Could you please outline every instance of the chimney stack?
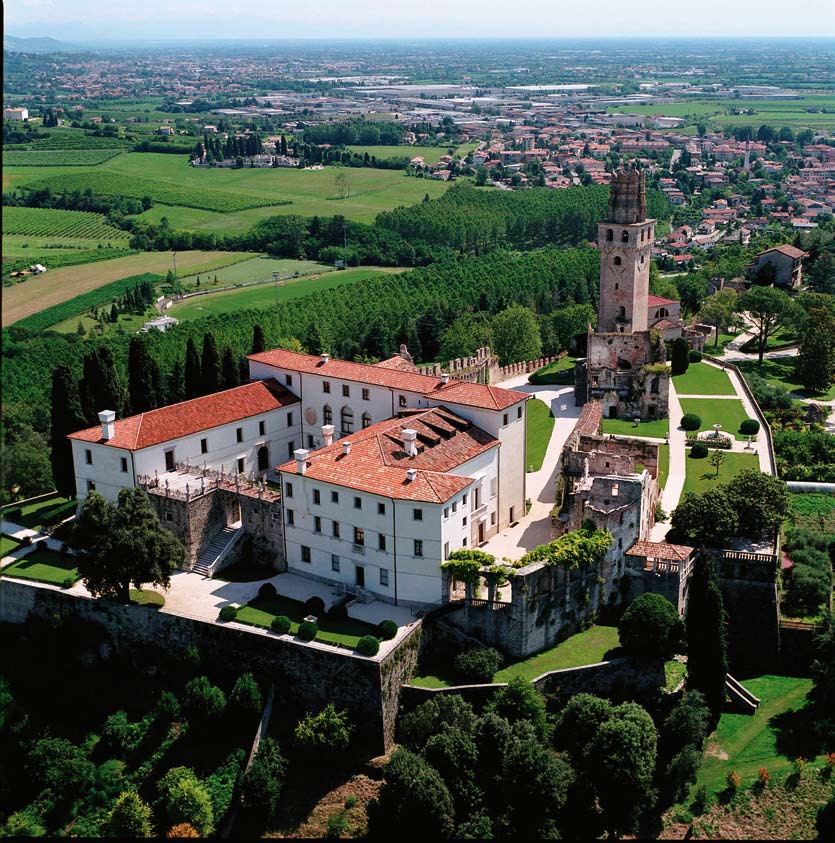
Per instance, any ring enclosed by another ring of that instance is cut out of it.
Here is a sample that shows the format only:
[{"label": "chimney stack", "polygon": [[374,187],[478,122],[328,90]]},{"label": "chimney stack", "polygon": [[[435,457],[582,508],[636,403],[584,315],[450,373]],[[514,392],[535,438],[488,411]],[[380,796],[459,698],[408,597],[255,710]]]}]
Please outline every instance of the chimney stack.
[{"label": "chimney stack", "polygon": [[342,445],[343,455],[347,457],[350,453],[352,444],[350,440],[343,440]]},{"label": "chimney stack", "polygon": [[447,385],[449,381],[449,374],[447,373],[442,373],[441,376],[441,381],[442,385]]},{"label": "chimney stack", "polygon": [[406,473],[407,478],[407,482],[412,482],[416,479],[417,473],[417,469],[408,469]]},{"label": "chimney stack", "polygon": [[408,457],[413,458],[417,456],[417,430],[407,428],[402,430],[403,447],[404,451]]},{"label": "chimney stack", "polygon": [[328,424],[322,426],[321,431],[323,439],[324,446],[327,447],[333,444],[334,429],[334,425]]},{"label": "chimney stack", "polygon": [[306,475],[307,463],[309,454],[309,450],[305,449],[298,449],[294,451],[297,468],[297,473],[300,475]]},{"label": "chimney stack", "polygon": [[102,440],[107,441],[111,439],[115,436],[115,412],[111,410],[104,410],[98,413],[98,417],[101,423],[101,436]]},{"label": "chimney stack", "polygon": [[320,360],[322,364],[327,364],[329,360],[329,353],[321,353],[320,356]]}]

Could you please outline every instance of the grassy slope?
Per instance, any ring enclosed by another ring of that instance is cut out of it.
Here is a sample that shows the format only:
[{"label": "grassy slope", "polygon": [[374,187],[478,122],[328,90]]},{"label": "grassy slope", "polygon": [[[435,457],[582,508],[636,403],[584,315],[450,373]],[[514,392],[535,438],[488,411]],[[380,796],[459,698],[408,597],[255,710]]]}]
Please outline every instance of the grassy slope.
[{"label": "grassy slope", "polygon": [[700,459],[693,459],[688,452],[686,459],[686,477],[683,491],[700,493],[721,484],[726,483],[735,475],[744,469],[751,468],[759,469],[759,460],[758,456],[751,454],[724,452],[726,460],[721,467],[717,478],[715,467],[711,465],[708,458]]},{"label": "grassy slope", "polygon": [[526,467],[532,467],[535,472],[540,469],[546,453],[555,422],[552,412],[546,403],[538,399],[533,399],[527,403],[526,432]]},{"label": "grassy slope", "polygon": [[[171,252],[153,252],[59,269],[31,278],[4,290],[3,299],[2,325],[6,326],[27,316],[113,281],[146,272],[165,273],[174,266]],[[250,256],[249,253],[191,251],[178,253],[177,262],[178,270],[209,271]]]},{"label": "grassy slope", "polygon": [[673,377],[674,386],[679,396],[688,395],[734,395],[735,391],[728,376],[724,370],[709,365],[703,362],[690,364],[687,370],[684,374]]}]

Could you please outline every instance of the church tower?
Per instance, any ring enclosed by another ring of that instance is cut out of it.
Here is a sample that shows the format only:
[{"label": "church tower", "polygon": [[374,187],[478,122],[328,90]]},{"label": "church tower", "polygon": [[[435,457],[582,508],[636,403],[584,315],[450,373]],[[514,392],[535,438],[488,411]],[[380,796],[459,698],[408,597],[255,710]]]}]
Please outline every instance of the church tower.
[{"label": "church tower", "polygon": [[645,173],[634,170],[613,173],[607,219],[598,224],[598,242],[601,258],[597,333],[633,333],[648,330],[648,316],[649,274],[651,251],[654,235],[655,220],[647,218]]}]

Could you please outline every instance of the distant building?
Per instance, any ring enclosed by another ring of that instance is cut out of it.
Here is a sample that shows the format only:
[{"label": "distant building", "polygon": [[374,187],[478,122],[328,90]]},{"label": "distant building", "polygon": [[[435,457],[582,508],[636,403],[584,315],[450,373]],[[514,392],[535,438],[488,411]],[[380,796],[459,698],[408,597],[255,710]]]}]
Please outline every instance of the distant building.
[{"label": "distant building", "polygon": [[161,316],[143,324],[143,331],[157,330],[164,332],[173,327],[179,324],[179,320],[173,317],[167,316]]},{"label": "distant building", "polygon": [[3,113],[3,119],[13,121],[24,121],[29,119],[29,113],[27,107],[12,107],[10,108],[4,108]]},{"label": "distant building", "polygon": [[763,272],[766,266],[772,266],[774,273],[773,282],[775,286],[796,289],[802,284],[802,259],[808,255],[804,251],[788,244],[783,245],[767,250],[757,255],[748,268],[749,277],[754,277]]}]

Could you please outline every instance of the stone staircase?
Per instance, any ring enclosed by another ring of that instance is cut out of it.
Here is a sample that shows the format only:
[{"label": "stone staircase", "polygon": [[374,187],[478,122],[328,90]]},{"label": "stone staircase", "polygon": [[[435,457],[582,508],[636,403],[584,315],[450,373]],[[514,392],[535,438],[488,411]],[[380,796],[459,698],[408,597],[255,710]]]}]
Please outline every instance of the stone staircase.
[{"label": "stone staircase", "polygon": [[210,578],[219,568],[223,560],[240,537],[243,531],[241,522],[237,522],[222,529],[200,553],[191,571]]},{"label": "stone staircase", "polygon": [[740,713],[753,715],[757,710],[760,704],[761,700],[753,695],[732,676],[726,673],[726,679],[725,686],[732,704]]},{"label": "stone staircase", "polygon": [[[339,583],[336,587],[336,595],[352,595],[355,600],[360,603],[367,604],[375,601],[376,597],[373,593],[364,587]],[[348,605],[354,601],[349,601]]]}]

